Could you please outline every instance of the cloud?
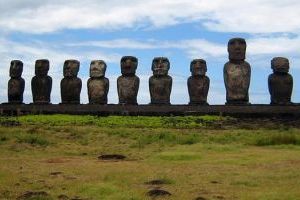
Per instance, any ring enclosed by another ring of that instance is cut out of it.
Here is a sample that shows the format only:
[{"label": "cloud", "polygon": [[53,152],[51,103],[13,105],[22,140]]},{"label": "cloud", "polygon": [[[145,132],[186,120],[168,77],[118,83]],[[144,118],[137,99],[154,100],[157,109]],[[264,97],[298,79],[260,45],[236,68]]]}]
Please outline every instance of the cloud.
[{"label": "cloud", "polygon": [[298,20],[300,16],[299,10],[300,4],[298,0],[275,1],[267,0],[251,0],[245,1],[233,0],[229,1],[223,0],[216,0],[212,1],[204,0],[166,0],[148,1],[130,0],[126,1],[112,0],[76,0],[70,1],[48,0],[41,1],[29,0],[10,0],[12,1],[0,0],[0,26],[2,30],[11,31],[18,31],[30,33],[47,33],[67,29],[92,29],[111,30],[136,27],[161,27],[174,25],[179,23],[196,22],[201,25],[212,31],[227,32],[262,33],[273,33],[280,32],[299,33],[300,29],[300,24]]},{"label": "cloud", "polygon": [[[209,41],[203,38],[199,38],[184,40],[169,41],[147,40],[143,41],[125,38],[121,38],[123,39],[108,40],[88,41],[66,44],[66,46],[81,47],[92,47],[114,49],[132,49],[136,50],[167,49],[180,49],[184,51],[191,58],[199,57],[199,55],[206,57],[214,57],[212,58],[228,56],[226,44],[223,44]],[[300,36],[293,37],[285,36],[264,36],[260,37],[250,37],[247,41],[247,52],[249,56],[260,57],[265,58],[266,55],[272,55],[276,56],[281,55],[294,55],[300,52]]]},{"label": "cloud", "polygon": [[141,41],[130,39],[125,38],[121,39],[112,40],[94,41],[87,41],[83,42],[66,44],[66,46],[87,47],[109,48],[110,49],[131,49],[138,50],[161,49],[181,49],[187,52],[190,57],[196,57],[200,55],[205,56],[213,57],[217,57],[222,56],[226,54],[226,47],[225,45],[207,41],[208,40],[202,39],[181,40],[177,41],[165,41],[151,40]]}]

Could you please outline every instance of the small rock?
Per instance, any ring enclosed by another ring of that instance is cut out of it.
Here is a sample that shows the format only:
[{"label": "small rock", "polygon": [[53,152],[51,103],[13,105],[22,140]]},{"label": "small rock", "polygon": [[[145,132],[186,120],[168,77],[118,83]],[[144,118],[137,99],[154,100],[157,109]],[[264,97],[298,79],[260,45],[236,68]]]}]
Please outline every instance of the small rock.
[{"label": "small rock", "polygon": [[18,197],[17,196],[17,200],[25,200],[33,198],[42,198],[49,197],[49,194],[44,191],[32,192],[34,191],[28,191],[26,192]]},{"label": "small rock", "polygon": [[152,189],[154,190],[149,190],[151,191],[147,192],[147,195],[151,197],[166,196],[171,196],[171,193],[167,191],[160,189]]},{"label": "small rock", "polygon": [[216,181],[211,181],[212,184],[220,184],[220,182]]},{"label": "small rock", "polygon": [[100,160],[122,160],[126,159],[126,156],[118,154],[109,154],[105,155],[101,155],[97,158]]}]

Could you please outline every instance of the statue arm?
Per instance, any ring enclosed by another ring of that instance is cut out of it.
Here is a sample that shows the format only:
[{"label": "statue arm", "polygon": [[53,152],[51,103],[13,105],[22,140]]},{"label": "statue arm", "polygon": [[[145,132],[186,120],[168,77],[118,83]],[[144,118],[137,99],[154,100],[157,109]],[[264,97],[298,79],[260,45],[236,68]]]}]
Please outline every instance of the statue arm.
[{"label": "statue arm", "polygon": [[272,82],[271,79],[272,75],[273,74],[269,75],[268,80],[268,89],[271,96],[273,92],[272,89],[271,84],[272,86]]},{"label": "statue arm", "polygon": [[23,93],[25,88],[25,81],[22,77],[21,79],[22,82],[21,87],[21,93]]},{"label": "statue arm", "polygon": [[109,91],[109,79],[106,78],[105,81],[106,85],[105,90],[105,94],[107,95]]},{"label": "statue arm", "polygon": [[139,89],[140,80],[138,76],[136,82],[136,88],[137,88],[135,96],[137,96]]},{"label": "statue arm", "polygon": [[121,94],[120,89],[119,83],[120,85],[119,81],[120,83],[120,76],[117,80],[117,88],[118,96],[120,96],[120,92]]},{"label": "statue arm", "polygon": [[52,79],[49,75],[49,91],[51,94],[52,88]]}]

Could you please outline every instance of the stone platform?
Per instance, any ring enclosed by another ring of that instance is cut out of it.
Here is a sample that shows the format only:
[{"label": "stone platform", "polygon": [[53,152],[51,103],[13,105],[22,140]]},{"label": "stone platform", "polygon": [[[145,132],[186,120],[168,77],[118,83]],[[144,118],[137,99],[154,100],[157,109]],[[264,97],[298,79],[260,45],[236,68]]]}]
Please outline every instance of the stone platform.
[{"label": "stone platform", "polygon": [[174,116],[197,115],[219,115],[223,116],[246,117],[300,117],[300,105],[277,106],[257,104],[249,105],[216,105],[202,106],[180,105],[118,105],[114,104],[102,105],[91,105],[87,104],[73,105],[60,104],[54,105],[55,104],[46,105],[24,104],[17,105],[9,104],[0,104],[0,115],[15,115],[38,114],[59,114],[94,115],[104,116],[111,115],[146,116]]}]

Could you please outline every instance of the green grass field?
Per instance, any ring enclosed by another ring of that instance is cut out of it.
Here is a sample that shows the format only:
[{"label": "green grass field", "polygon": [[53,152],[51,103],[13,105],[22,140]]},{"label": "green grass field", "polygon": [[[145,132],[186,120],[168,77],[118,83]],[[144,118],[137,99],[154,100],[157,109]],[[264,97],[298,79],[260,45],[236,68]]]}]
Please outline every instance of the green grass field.
[{"label": "green grass field", "polygon": [[[115,116],[107,117],[56,115],[39,115],[41,116],[0,117],[0,199],[22,199],[31,200],[44,199],[49,200],[53,199],[126,200],[161,199],[188,200],[218,200],[222,199],[261,200],[295,200],[300,199],[300,129],[296,126],[291,126],[270,120],[250,120],[242,122],[233,118],[208,116],[198,117],[119,117]],[[169,192],[172,196],[150,197],[146,194],[153,189],[161,189]],[[119,154],[127,157],[123,160],[99,160],[99,155]]]}]

